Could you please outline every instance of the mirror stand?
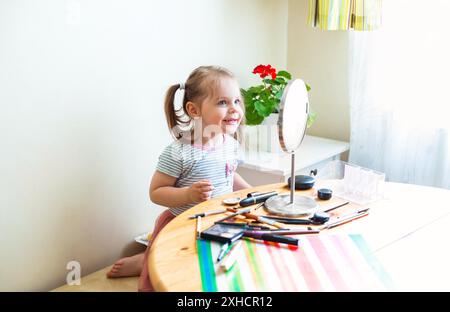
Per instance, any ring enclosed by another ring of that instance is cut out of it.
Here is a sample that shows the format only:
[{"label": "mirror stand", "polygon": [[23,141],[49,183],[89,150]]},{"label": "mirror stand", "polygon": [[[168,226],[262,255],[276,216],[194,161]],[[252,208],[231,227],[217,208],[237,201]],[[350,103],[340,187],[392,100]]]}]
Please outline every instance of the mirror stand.
[{"label": "mirror stand", "polygon": [[273,196],[266,200],[265,205],[266,210],[271,214],[289,217],[297,217],[309,215],[314,214],[317,210],[318,206],[314,199],[310,197],[302,195],[295,195],[295,153],[291,153],[291,181],[290,194],[279,195]]}]

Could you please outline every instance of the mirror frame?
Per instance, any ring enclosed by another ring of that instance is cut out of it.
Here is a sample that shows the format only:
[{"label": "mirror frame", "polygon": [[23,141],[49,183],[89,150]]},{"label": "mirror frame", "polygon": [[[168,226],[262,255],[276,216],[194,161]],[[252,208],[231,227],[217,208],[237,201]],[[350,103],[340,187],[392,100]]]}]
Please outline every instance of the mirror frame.
[{"label": "mirror frame", "polygon": [[[300,79],[296,79],[290,81],[283,92],[282,98],[280,102],[280,111],[278,121],[277,123],[278,127],[278,134],[279,140],[281,147],[285,152],[290,153],[294,153],[300,146],[306,134],[307,125],[309,110],[309,100],[307,91],[305,83]],[[305,88],[306,94],[306,113],[305,126],[303,130],[303,134],[297,146],[293,150],[289,150],[285,143],[285,139],[283,133],[283,119],[284,111],[286,103],[286,99],[290,89],[291,88],[295,87],[294,84],[298,84],[299,83]]]}]

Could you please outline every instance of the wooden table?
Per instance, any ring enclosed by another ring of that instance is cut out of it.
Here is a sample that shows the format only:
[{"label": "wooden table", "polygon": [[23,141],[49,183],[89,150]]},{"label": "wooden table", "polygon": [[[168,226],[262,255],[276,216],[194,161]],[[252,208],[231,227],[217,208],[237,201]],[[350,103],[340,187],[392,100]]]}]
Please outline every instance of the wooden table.
[{"label": "wooden table", "polygon": [[[398,290],[409,291],[450,291],[450,251],[448,239],[450,238],[450,190],[413,185],[385,182],[384,199],[371,204],[369,216],[326,231],[358,232],[371,239],[374,254],[383,264],[388,266]],[[222,207],[221,199],[238,196],[244,198],[251,191],[269,191],[276,190],[281,194],[290,192],[285,183],[277,183],[239,191],[209,200],[190,209],[177,217],[162,230],[153,244],[148,263],[151,281],[157,291],[201,291],[201,280],[195,241],[195,219],[188,220],[189,215]],[[223,213],[202,218],[202,229],[206,229],[213,224],[215,220],[222,218]],[[342,213],[346,210],[353,210],[360,205],[352,204],[338,209],[333,213]],[[313,195],[320,186],[319,181],[314,189],[296,192],[300,194]],[[324,206],[338,203],[341,199],[333,197],[332,201],[321,201],[319,205]],[[259,209],[257,214],[265,214],[264,209]]]}]

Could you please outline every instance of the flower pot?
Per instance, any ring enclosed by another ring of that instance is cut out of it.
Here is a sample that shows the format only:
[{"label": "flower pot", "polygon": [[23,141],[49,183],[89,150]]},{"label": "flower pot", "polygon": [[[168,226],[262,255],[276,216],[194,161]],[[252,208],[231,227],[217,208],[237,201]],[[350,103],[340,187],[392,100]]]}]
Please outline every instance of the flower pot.
[{"label": "flower pot", "polygon": [[259,152],[282,153],[281,147],[279,143],[278,133],[278,129],[277,124],[279,115],[278,113],[274,113],[265,118],[261,125],[255,126],[247,126],[245,131],[246,139],[246,149]]}]

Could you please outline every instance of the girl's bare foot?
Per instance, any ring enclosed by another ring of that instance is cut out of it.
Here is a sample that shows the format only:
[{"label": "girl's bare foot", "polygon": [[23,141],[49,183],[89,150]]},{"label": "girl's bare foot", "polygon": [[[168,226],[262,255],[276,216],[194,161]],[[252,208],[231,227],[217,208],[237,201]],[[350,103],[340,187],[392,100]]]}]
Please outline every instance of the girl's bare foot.
[{"label": "girl's bare foot", "polygon": [[143,266],[144,257],[144,253],[140,253],[130,257],[126,257],[119,260],[115,263],[111,269],[107,274],[107,277],[110,278],[124,277],[139,276],[142,270]]}]

